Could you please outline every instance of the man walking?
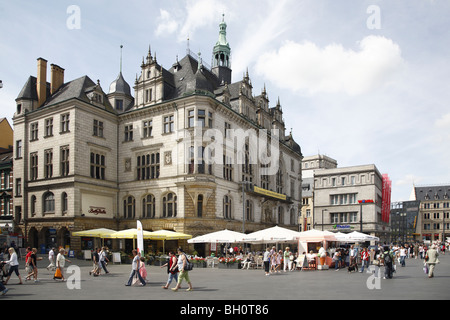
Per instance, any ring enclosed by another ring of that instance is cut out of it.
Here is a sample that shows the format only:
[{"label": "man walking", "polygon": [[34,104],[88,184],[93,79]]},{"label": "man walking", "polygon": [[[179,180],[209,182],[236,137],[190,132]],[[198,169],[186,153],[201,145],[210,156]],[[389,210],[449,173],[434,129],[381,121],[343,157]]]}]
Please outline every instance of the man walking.
[{"label": "man walking", "polygon": [[428,273],[428,277],[430,278],[434,277],[434,273],[435,265],[440,262],[439,261],[438,257],[439,255],[436,249],[436,245],[432,245],[430,249],[427,252],[425,257],[426,263],[428,266],[429,271]]},{"label": "man walking", "polygon": [[126,285],[126,286],[130,286],[132,285],[133,277],[136,276],[138,277],[141,283],[141,286],[145,286],[146,284],[145,280],[142,278],[139,271],[140,259],[139,254],[138,256],[137,251],[135,248],[132,252],[134,256],[132,263],[132,270],[127,284]]},{"label": "man walking", "polygon": [[381,258],[382,259],[384,260],[385,270],[385,274],[384,279],[392,279],[393,271],[393,261],[394,257],[393,253],[389,248],[388,250],[382,253]]}]

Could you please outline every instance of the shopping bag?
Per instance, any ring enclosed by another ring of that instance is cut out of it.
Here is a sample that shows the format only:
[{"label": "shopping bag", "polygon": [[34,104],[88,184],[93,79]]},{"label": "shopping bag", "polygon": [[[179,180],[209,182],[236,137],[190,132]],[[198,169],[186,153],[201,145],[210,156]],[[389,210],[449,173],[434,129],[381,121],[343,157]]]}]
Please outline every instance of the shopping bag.
[{"label": "shopping bag", "polygon": [[132,282],[132,286],[134,287],[139,286],[141,283],[137,274],[137,272],[133,278]]},{"label": "shopping bag", "polygon": [[57,268],[54,275],[53,279],[62,279],[62,274],[60,268]]},{"label": "shopping bag", "polygon": [[426,264],[425,263],[423,269],[425,274],[428,274],[428,265]]}]

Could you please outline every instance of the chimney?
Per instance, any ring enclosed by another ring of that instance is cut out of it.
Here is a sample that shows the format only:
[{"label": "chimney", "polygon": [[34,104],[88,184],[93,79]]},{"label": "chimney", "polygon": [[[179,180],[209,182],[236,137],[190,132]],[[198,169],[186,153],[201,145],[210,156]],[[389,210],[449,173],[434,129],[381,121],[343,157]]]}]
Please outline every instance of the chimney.
[{"label": "chimney", "polygon": [[47,60],[46,60],[42,58],[38,58],[37,61],[38,61],[37,66],[37,85],[38,107],[40,107],[46,101],[47,85],[46,79],[47,65]]},{"label": "chimney", "polygon": [[61,86],[64,82],[64,69],[55,64],[51,64],[51,89],[50,93],[53,95]]}]

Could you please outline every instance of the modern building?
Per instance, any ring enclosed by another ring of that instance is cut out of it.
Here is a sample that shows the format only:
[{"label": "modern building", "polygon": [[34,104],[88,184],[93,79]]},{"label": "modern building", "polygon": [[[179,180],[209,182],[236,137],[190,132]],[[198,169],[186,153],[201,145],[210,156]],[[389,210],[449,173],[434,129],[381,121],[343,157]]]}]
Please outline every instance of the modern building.
[{"label": "modern building", "polygon": [[[31,246],[68,245],[75,250],[89,247],[92,240],[71,236],[71,231],[103,227],[119,230],[136,227],[136,220],[140,220],[145,230],[153,231],[163,229],[198,235],[223,229],[251,232],[277,224],[297,231],[301,200],[301,149],[285,128],[280,100],[271,107],[266,88],[255,96],[248,72],[238,82],[232,82],[231,49],[226,37],[226,24],[223,20],[219,26],[219,39],[213,49],[213,64],[211,68],[203,63],[201,56],[188,51],[185,57],[175,62],[170,69],[163,68],[149,50],[142,62],[132,90],[120,71],[106,93],[100,83],[87,76],[64,82],[64,68],[51,64],[50,83],[46,79],[47,61],[39,57],[37,77],[30,76],[16,100],[17,108],[14,118],[15,166],[14,178],[15,186],[14,210],[20,215],[20,230]],[[155,251],[162,247],[162,242],[148,241],[146,252]],[[196,245],[195,250],[201,254],[207,253],[209,246]],[[166,249],[179,243],[166,244]],[[133,244],[126,242],[124,249]]]},{"label": "modern building", "polygon": [[365,165],[337,168],[337,160],[320,155],[303,158],[303,176],[309,176],[308,170],[313,173],[314,183],[313,187],[312,228],[322,230],[337,232],[347,232],[356,231],[380,237],[380,241],[388,241],[390,232],[389,221],[389,214],[383,211],[383,207],[389,199],[386,195],[383,199],[383,191],[390,196],[390,189],[383,190],[385,182],[389,182],[387,176],[383,176],[374,165]]},{"label": "modern building", "polygon": [[445,241],[450,235],[450,185],[435,185],[431,186],[414,186],[412,196],[413,200],[420,201],[419,212],[417,219],[415,234],[417,241],[422,242]]},{"label": "modern building", "polygon": [[390,216],[391,236],[391,242],[398,243],[411,243],[416,241],[416,228],[418,220],[419,212],[420,201],[402,201],[400,202],[395,202],[391,204]]}]

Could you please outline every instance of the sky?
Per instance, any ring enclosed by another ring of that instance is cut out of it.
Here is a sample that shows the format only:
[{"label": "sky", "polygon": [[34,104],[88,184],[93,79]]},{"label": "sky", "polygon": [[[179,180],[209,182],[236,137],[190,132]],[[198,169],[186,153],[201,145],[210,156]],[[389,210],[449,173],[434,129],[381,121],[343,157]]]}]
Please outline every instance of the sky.
[{"label": "sky", "polygon": [[0,78],[4,86],[0,90],[0,117],[6,117],[12,126],[15,109],[15,100],[29,76],[37,73],[37,58],[41,57],[65,69],[65,82],[87,75],[94,81],[99,80],[104,91],[108,94],[110,84],[118,76],[122,54],[122,74],[131,87],[149,49],[163,67],[169,69],[176,60],[185,57],[187,48],[196,53],[200,52],[204,62],[209,64],[223,16],[227,25],[227,38],[232,50],[233,82],[240,81],[247,70],[253,85],[253,95],[259,95],[265,85],[272,108],[280,99],[287,132],[291,131],[304,156],[323,154],[337,160],[339,167],[375,164],[381,174],[388,174],[392,182],[392,202],[409,200],[413,185],[450,185],[450,51],[450,1],[446,0],[244,0],[181,0],[163,1],[155,0],[113,1],[109,0],[81,1],[48,1],[0,0]]}]

